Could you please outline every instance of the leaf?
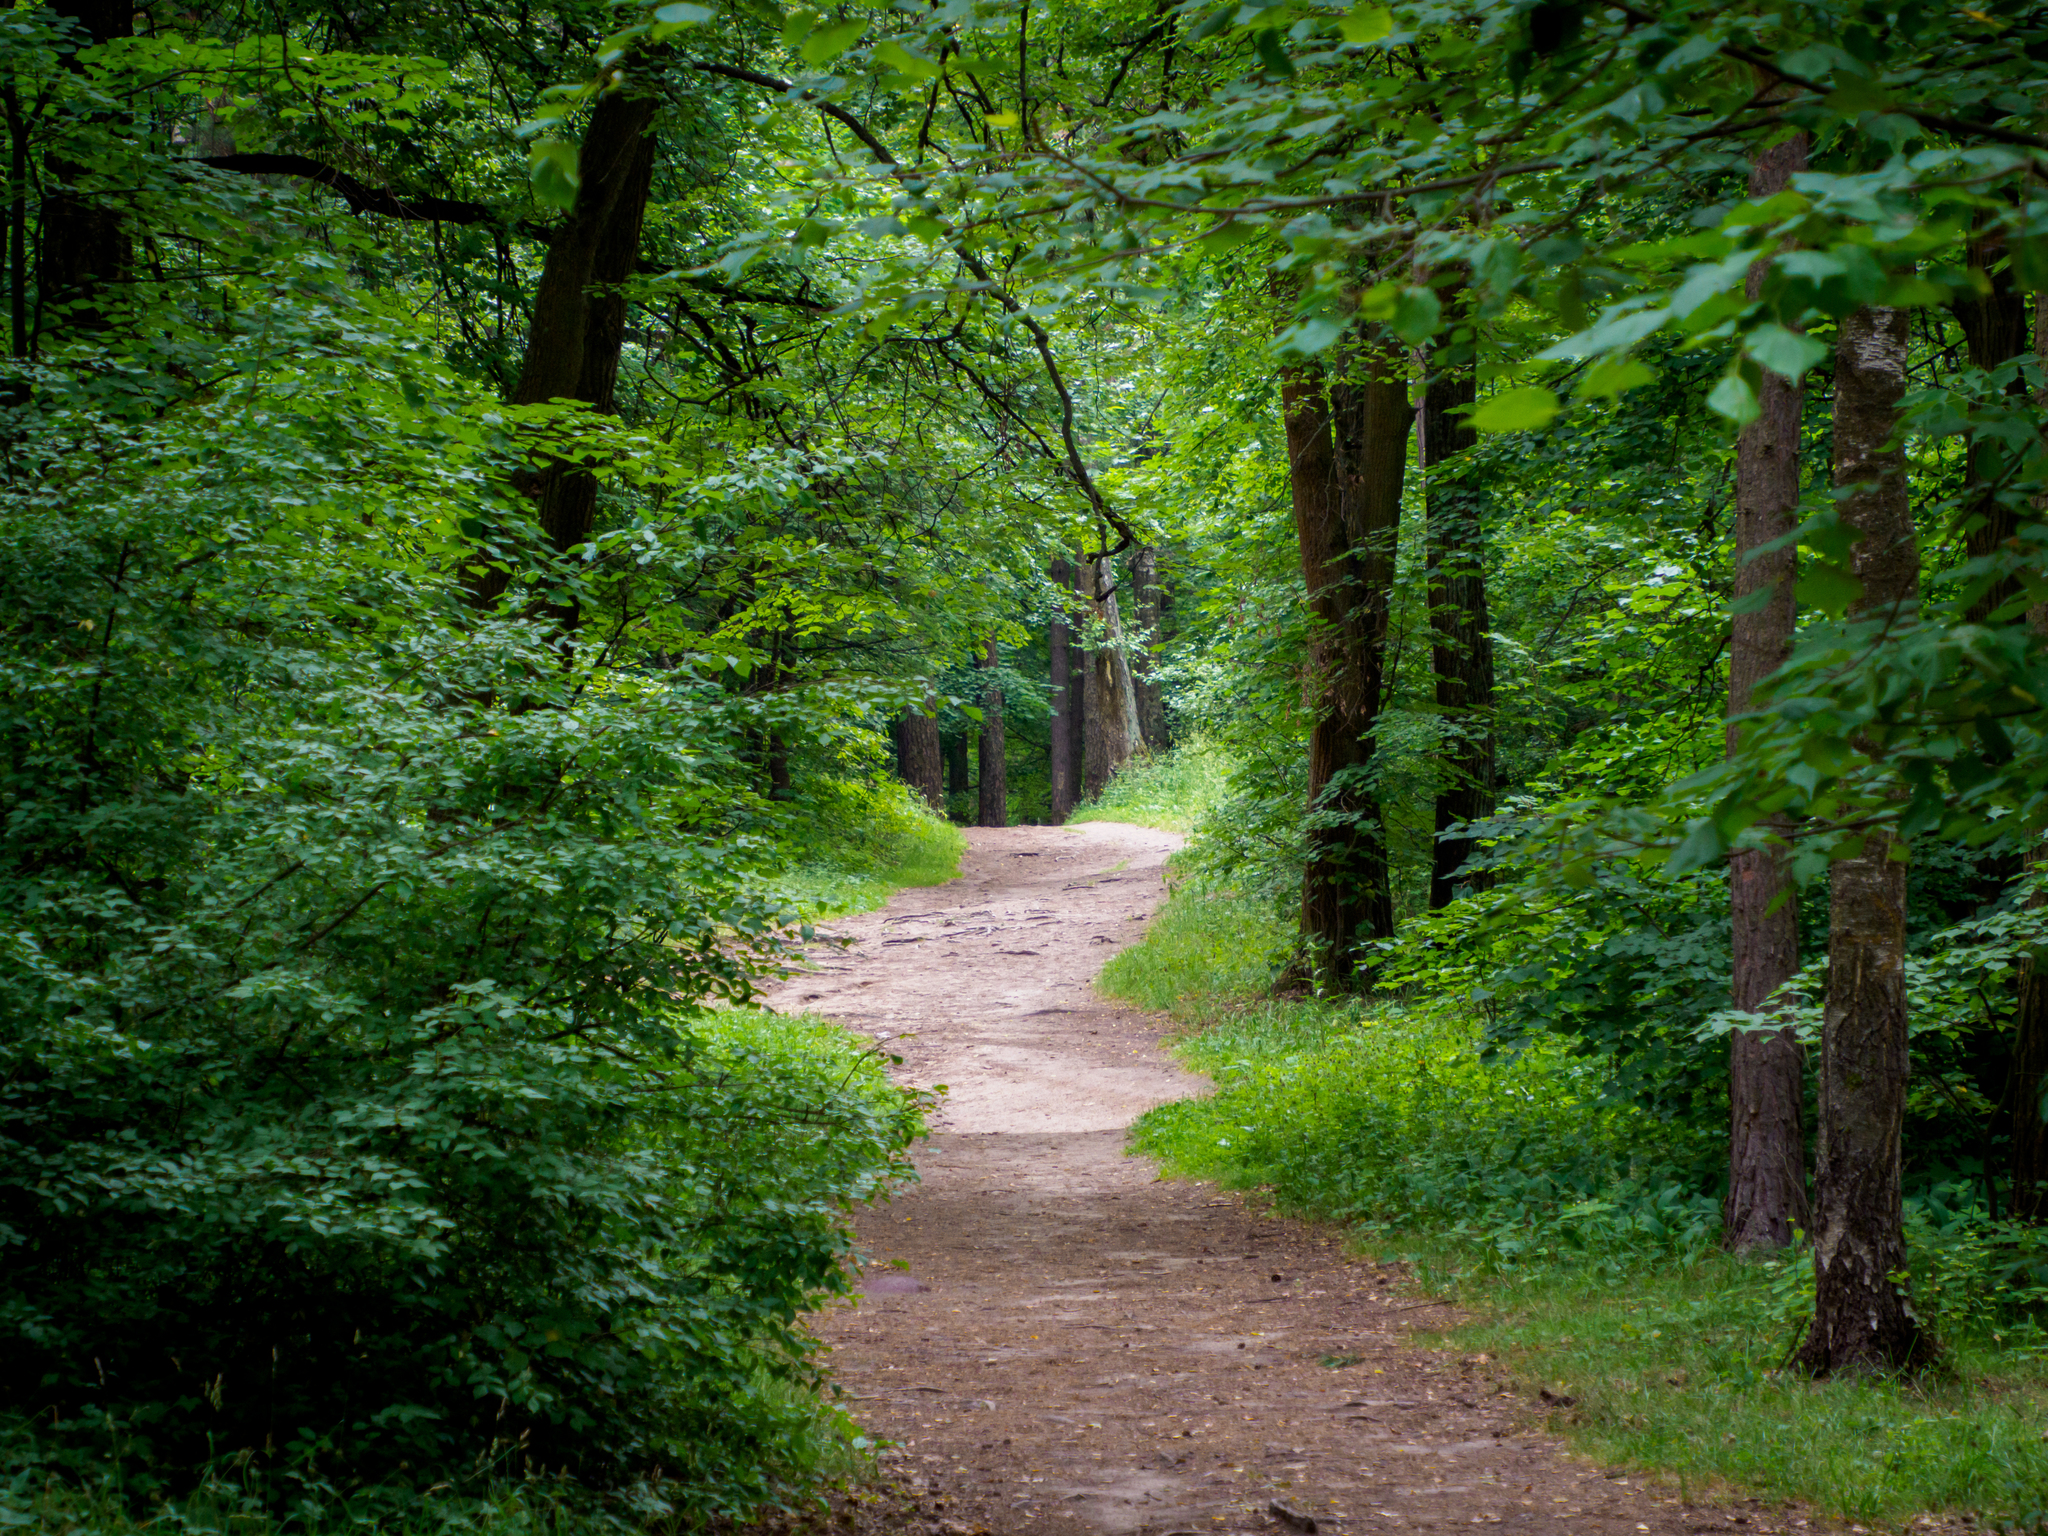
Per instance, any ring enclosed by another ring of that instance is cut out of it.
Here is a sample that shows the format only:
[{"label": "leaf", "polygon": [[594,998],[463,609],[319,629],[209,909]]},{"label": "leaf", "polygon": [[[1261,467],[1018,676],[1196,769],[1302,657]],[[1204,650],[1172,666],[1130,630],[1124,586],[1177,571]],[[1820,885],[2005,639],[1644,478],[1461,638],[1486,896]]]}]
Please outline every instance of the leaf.
[{"label": "leaf", "polygon": [[708,7],[683,0],[675,0],[675,3],[662,5],[653,12],[654,21],[663,25],[681,28],[700,24],[711,19],[715,13]]},{"label": "leaf", "polygon": [[1312,357],[1326,350],[1340,338],[1346,328],[1343,321],[1325,317],[1312,317],[1297,321],[1276,337],[1273,347],[1275,353],[1284,357]]},{"label": "leaf", "polygon": [[1388,8],[1364,0],[1339,20],[1339,30],[1345,41],[1355,45],[1366,45],[1391,35],[1394,25],[1392,14]]},{"label": "leaf", "polygon": [[1403,288],[1395,304],[1391,327],[1400,338],[1411,343],[1421,343],[1434,334],[1441,320],[1441,304],[1434,291],[1426,287]]},{"label": "leaf", "polygon": [[886,40],[872,48],[870,56],[875,60],[913,79],[920,80],[935,78],[942,73],[941,67],[931,59],[914,53],[895,40]]},{"label": "leaf", "polygon": [[580,183],[578,145],[568,141],[544,139],[535,141],[529,151],[529,177],[536,199],[547,206],[566,211],[573,208]]},{"label": "leaf", "polygon": [[1612,398],[1630,389],[1654,382],[1658,374],[1648,364],[1636,359],[1624,357],[1604,360],[1589,370],[1574,390],[1574,397],[1593,399]]},{"label": "leaf", "polygon": [[1480,404],[1470,417],[1471,426],[1482,432],[1497,433],[1538,430],[1548,426],[1561,410],[1561,403],[1554,392],[1544,386],[1528,385],[1497,392]]},{"label": "leaf", "polygon": [[1251,220],[1233,219],[1222,224],[1201,237],[1196,243],[1207,254],[1221,254],[1249,242],[1263,232],[1264,226]]},{"label": "leaf", "polygon": [[1664,874],[1668,877],[1680,876],[1709,866],[1724,856],[1729,846],[1714,818],[1698,818],[1690,823],[1687,835],[1672,852],[1664,866]]},{"label": "leaf", "polygon": [[1745,426],[1760,416],[1760,405],[1755,391],[1739,372],[1731,371],[1721,379],[1707,397],[1707,406],[1739,427]]},{"label": "leaf", "polygon": [[1810,336],[1774,323],[1767,323],[1752,331],[1745,339],[1745,351],[1763,367],[1787,379],[1796,380],[1827,357],[1829,349],[1826,345]]},{"label": "leaf", "polygon": [[1262,65],[1269,74],[1281,78],[1292,78],[1296,73],[1296,66],[1282,45],[1281,36],[1277,29],[1264,29],[1255,34],[1254,43]]},{"label": "leaf", "polygon": [[869,25],[868,19],[857,19],[813,31],[798,48],[799,55],[807,65],[820,66],[839,56],[860,39]]},{"label": "leaf", "polygon": [[988,127],[998,129],[1016,127],[1020,121],[1019,114],[1013,111],[1005,111],[986,115],[984,120]]}]

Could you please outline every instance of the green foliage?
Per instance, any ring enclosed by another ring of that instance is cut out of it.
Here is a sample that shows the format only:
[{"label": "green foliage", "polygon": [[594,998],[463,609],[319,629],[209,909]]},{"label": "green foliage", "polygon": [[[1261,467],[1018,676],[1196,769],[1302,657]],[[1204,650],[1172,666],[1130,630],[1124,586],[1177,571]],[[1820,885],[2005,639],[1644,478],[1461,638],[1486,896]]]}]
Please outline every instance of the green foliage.
[{"label": "green foliage", "polygon": [[1069,822],[1116,821],[1184,833],[1197,824],[1221,798],[1232,766],[1221,749],[1199,738],[1157,755],[1136,757],[1115,776],[1099,799],[1079,805],[1069,818]]},{"label": "green foliage", "polygon": [[877,908],[899,887],[939,885],[956,877],[966,841],[959,829],[935,816],[915,793],[896,780],[819,779],[807,782],[785,832],[780,854],[787,867],[772,880],[771,889],[812,919]]}]

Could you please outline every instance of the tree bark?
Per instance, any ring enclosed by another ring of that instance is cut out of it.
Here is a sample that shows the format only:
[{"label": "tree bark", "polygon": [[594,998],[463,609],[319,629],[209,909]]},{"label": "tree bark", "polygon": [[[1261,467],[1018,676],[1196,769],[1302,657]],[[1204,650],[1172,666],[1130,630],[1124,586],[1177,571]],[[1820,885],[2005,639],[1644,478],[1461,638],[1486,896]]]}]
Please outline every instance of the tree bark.
[{"label": "tree bark", "polygon": [[[1795,529],[1800,492],[1802,395],[1800,383],[1766,371],[1759,395],[1760,415],[1741,432],[1737,450],[1734,605],[1730,645],[1728,754],[1736,753],[1739,729],[1734,719],[1749,710],[1755,686],[1789,658],[1796,621],[1796,549],[1790,546],[1758,554]],[[1804,1051],[1790,1028],[1738,1031],[1730,1036],[1729,1186],[1724,1207],[1724,1244],[1733,1252],[1785,1247],[1808,1213],[1803,1133]],[[1730,854],[1732,1004],[1740,1012],[1765,1013],[1774,995],[1798,970],[1798,906],[1782,854],[1771,848],[1744,848]],[[1784,190],[1806,161],[1804,135],[1762,152],[1751,170],[1750,197],[1763,199]],[[1768,264],[1759,261],[1748,275],[1749,298],[1760,297]],[[1782,835],[1788,828],[1774,820],[1765,829]],[[1763,605],[1743,610],[1763,593]]]},{"label": "tree bark", "polygon": [[[1901,1139],[1909,1068],[1905,982],[1906,867],[1898,838],[1877,831],[1854,856],[1835,860],[1831,873],[1829,976],[1819,1077],[1820,1133],[1814,1204],[1816,1308],[1800,1362],[1816,1375],[1889,1369],[1913,1364],[1925,1344],[1892,1277],[1905,1263],[1901,1179]],[[1841,320],[1837,344],[1833,424],[1835,484],[1854,491],[1839,502],[1843,523],[1853,531],[1852,570],[1864,587],[1850,613],[1875,618],[1908,610],[1917,598],[1918,558],[1904,453],[1892,440],[1906,383],[1907,314],[1899,309],[1864,308]]]},{"label": "tree bark", "polygon": [[1474,850],[1474,839],[1452,830],[1492,815],[1495,808],[1494,671],[1484,564],[1481,490],[1455,460],[1478,437],[1461,408],[1476,402],[1476,373],[1465,348],[1445,347],[1432,356],[1423,409],[1421,460],[1425,473],[1425,514],[1429,547],[1428,588],[1436,701],[1445,738],[1435,810],[1435,840],[1429,898],[1432,911],[1454,899],[1460,884],[1477,890],[1490,883],[1484,872],[1458,874]]},{"label": "tree bark", "polygon": [[[34,338],[53,332],[90,332],[104,329],[108,318],[102,307],[104,289],[119,284],[129,269],[131,254],[126,224],[119,210],[101,194],[79,186],[87,170],[57,149],[46,155],[44,192],[40,209]],[[58,16],[74,23],[79,47],[97,46],[133,34],[134,6],[127,0],[69,0],[53,8]],[[69,68],[82,69],[74,54],[65,59]]]},{"label": "tree bark", "polygon": [[1393,922],[1384,815],[1368,781],[1382,696],[1394,551],[1411,413],[1398,355],[1378,346],[1348,346],[1341,355],[1344,375],[1326,386],[1320,367],[1289,368],[1281,381],[1295,527],[1312,627],[1306,674],[1310,708],[1307,861],[1304,872],[1300,924],[1306,962],[1334,985],[1347,985],[1356,976],[1357,946],[1363,939],[1391,937]]},{"label": "tree bark", "polygon": [[1134,686],[1121,643],[1123,636],[1113,572],[1107,558],[1082,565],[1083,579],[1104,640],[1088,652],[1088,697],[1084,757],[1084,793],[1088,800],[1097,800],[1141,744]]},{"label": "tree bark", "polygon": [[[1071,638],[1069,643],[1073,715],[1070,731],[1069,779],[1078,801],[1086,796],[1089,722],[1099,706],[1092,692],[1093,661],[1088,647]],[[1078,600],[1074,611],[1083,616],[1091,610],[1092,580],[1091,569],[1085,562],[1075,561],[1071,566],[1073,585]]]},{"label": "tree bark", "polygon": [[900,777],[922,796],[934,813],[944,816],[945,807],[939,734],[935,717],[918,706],[908,707],[897,724],[898,772]]},{"label": "tree bark", "polygon": [[982,693],[983,718],[978,740],[979,800],[979,825],[986,827],[1008,826],[1005,752],[1004,695],[994,681],[994,673],[999,661],[996,641],[990,639],[981,665],[991,676]]},{"label": "tree bark", "polygon": [[[1966,264],[1986,277],[1990,292],[1957,299],[1953,308],[1965,338],[1968,361],[1974,367],[1989,370],[2024,354],[2030,345],[2026,296],[2017,286],[2010,263],[1995,271],[1991,269],[2006,255],[2003,232],[1973,236],[1967,244]],[[1967,507],[1965,529],[1966,554],[1972,561],[1988,558],[2004,548],[2019,530],[2015,510],[1992,493],[2000,450],[1971,438],[1966,447]],[[2009,575],[1992,582],[1970,606],[1969,620],[1980,623],[2019,596],[2018,583]],[[2008,384],[2009,393],[2023,399],[2026,386],[2022,378]]]},{"label": "tree bark", "polygon": [[[1061,825],[1072,811],[1076,797],[1075,749],[1076,690],[1070,655],[1070,629],[1063,611],[1048,624],[1048,677],[1052,708],[1048,757],[1050,820]],[[1072,591],[1073,571],[1071,562],[1062,559],[1052,562],[1049,574],[1055,589],[1063,593]]]},{"label": "tree bark", "polygon": [[942,742],[945,765],[945,788],[948,795],[967,792],[972,786],[967,733],[963,730],[942,735]]},{"label": "tree bark", "polygon": [[1134,549],[1131,564],[1139,628],[1144,638],[1134,677],[1140,735],[1147,751],[1162,752],[1168,747],[1162,690],[1157,671],[1157,657],[1162,647],[1160,631],[1162,612],[1156,548],[1148,545]]},{"label": "tree bark", "polygon": [[[2024,1220],[2048,1221],[2048,973],[2039,959],[2029,959],[2021,969],[2014,1023],[2014,1043],[2004,1101],[2011,1146],[2010,1170],[2012,1214]],[[2034,349],[2044,373],[2048,375],[2048,295],[2035,296]],[[2048,634],[2048,603],[2029,608],[2026,621],[2037,635]],[[2036,844],[2031,861],[2036,868],[2048,862],[2048,848]],[[2048,386],[2036,395],[2037,409],[2048,418]],[[2035,510],[2048,517],[2048,497]]]}]

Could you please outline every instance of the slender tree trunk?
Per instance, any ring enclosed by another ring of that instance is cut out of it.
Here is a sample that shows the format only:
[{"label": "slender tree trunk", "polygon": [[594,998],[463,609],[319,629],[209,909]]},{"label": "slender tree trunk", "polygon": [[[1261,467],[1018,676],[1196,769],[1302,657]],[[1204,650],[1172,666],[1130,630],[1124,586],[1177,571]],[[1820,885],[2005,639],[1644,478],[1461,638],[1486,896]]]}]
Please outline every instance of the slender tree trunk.
[{"label": "slender tree trunk", "polygon": [[1107,558],[1082,566],[1094,614],[1104,639],[1088,653],[1088,696],[1084,764],[1084,794],[1094,801],[1141,746],[1134,687],[1121,643],[1123,636],[1112,570]]},{"label": "slender tree trunk", "polygon": [[[1048,627],[1048,672],[1052,711],[1048,755],[1050,818],[1054,824],[1062,824],[1075,806],[1077,777],[1074,770],[1076,692],[1070,654],[1070,628],[1063,615],[1054,617]],[[1056,589],[1066,593],[1072,590],[1072,563],[1062,559],[1053,562],[1048,573]]]},{"label": "slender tree trunk", "polygon": [[942,735],[943,750],[946,766],[946,790],[948,794],[964,793],[972,787],[967,733],[963,730]]},{"label": "slender tree trunk", "polygon": [[1382,348],[1357,347],[1344,352],[1345,376],[1326,388],[1321,369],[1311,366],[1288,369],[1281,380],[1294,518],[1312,629],[1306,676],[1310,707],[1308,830],[1300,922],[1306,961],[1339,986],[1353,979],[1359,941],[1392,935],[1393,923],[1384,815],[1366,780],[1374,750],[1373,732],[1381,704],[1392,571],[1411,412],[1399,360]]},{"label": "slender tree trunk", "polygon": [[1168,746],[1163,704],[1163,691],[1157,673],[1157,657],[1161,647],[1161,607],[1156,548],[1148,545],[1134,550],[1131,564],[1138,625],[1144,637],[1134,677],[1140,734],[1147,751],[1162,752]]},{"label": "slender tree trunk", "polygon": [[[1790,545],[1763,555],[1756,552],[1790,534],[1796,525],[1800,488],[1802,391],[1799,383],[1766,371],[1760,390],[1760,417],[1744,429],[1738,441],[1734,605],[1730,649],[1728,753],[1735,753],[1739,729],[1733,719],[1749,710],[1754,687],[1789,657],[1796,621],[1796,550]],[[1730,1036],[1730,1126],[1729,1185],[1724,1210],[1724,1243],[1734,1252],[1785,1247],[1808,1212],[1803,1132],[1804,1052],[1793,1030],[1740,1030]],[[1730,855],[1733,1007],[1752,1014],[1766,1011],[1774,994],[1798,969],[1798,906],[1782,855],[1768,848],[1741,849]],[[1804,135],[1764,151],[1751,170],[1750,195],[1762,199],[1784,190],[1806,161]],[[1749,275],[1749,296],[1760,296],[1767,264],[1759,261]],[[1763,593],[1763,605],[1744,609]]]},{"label": "slender tree trunk", "polygon": [[0,90],[10,137],[10,203],[8,217],[9,260],[7,277],[13,356],[26,359],[32,355],[32,339],[28,318],[26,275],[29,267],[27,210],[29,191],[28,133],[15,84],[10,79]]},{"label": "slender tree trunk", "polygon": [[1494,673],[1484,562],[1481,491],[1458,457],[1477,440],[1461,409],[1476,401],[1476,374],[1470,358],[1447,346],[1431,357],[1423,411],[1421,460],[1425,473],[1425,512],[1429,545],[1428,598],[1432,630],[1436,701],[1446,739],[1441,756],[1441,779],[1434,807],[1436,833],[1428,904],[1433,911],[1453,900],[1459,884],[1482,889],[1489,881],[1482,871],[1458,876],[1474,849],[1474,840],[1452,830],[1492,815],[1495,808]]},{"label": "slender tree trunk", "polygon": [[[2007,1125],[2011,1143],[2011,1203],[2014,1216],[2033,1221],[2048,1220],[2048,974],[2039,960],[2029,959],[2022,968],[2016,1005],[2014,1045],[2005,1097]],[[2035,296],[2034,347],[2044,373],[2048,376],[2048,295]],[[2027,622],[2037,635],[2048,634],[2048,604],[2035,604],[2028,611]],[[2036,845],[2031,860],[2036,869],[2048,861],[2048,847]],[[2036,408],[2048,419],[2048,387],[2036,395]],[[2048,518],[2048,497],[2035,510]]]},{"label": "slender tree trunk", "polygon": [[[1992,270],[2006,254],[2003,232],[1974,236],[1967,244],[1967,265],[1985,275],[1990,291],[1982,297],[1973,293],[1954,302],[1954,311],[1965,337],[1968,361],[1974,367],[1990,370],[2029,351],[2027,295],[2017,287],[2011,264]],[[1966,471],[1969,487],[1965,529],[1966,552],[1971,560],[1985,559],[2005,548],[2019,529],[2015,511],[1992,493],[2000,450],[1972,439],[1967,446]],[[1969,608],[1971,622],[1980,622],[2018,596],[2018,583],[2009,575],[1993,582]],[[2008,387],[2013,396],[2024,398],[2025,380],[2015,379]]]},{"label": "slender tree trunk", "polygon": [[[1814,1207],[1816,1310],[1800,1362],[1816,1374],[1887,1369],[1912,1364],[1926,1347],[1893,1277],[1905,1264],[1901,1180],[1901,1140],[1909,1067],[1904,969],[1906,877],[1903,847],[1891,833],[1872,833],[1859,853],[1832,864],[1828,986],[1819,1077],[1820,1135]],[[1903,450],[1891,444],[1906,383],[1907,315],[1902,309],[1865,308],[1841,320],[1837,345],[1833,425],[1835,484],[1855,491],[1839,503],[1843,523],[1855,532],[1851,568],[1864,587],[1851,613],[1875,618],[1909,610],[1917,599],[1918,555]]]},{"label": "slender tree trunk", "polygon": [[897,725],[898,775],[923,797],[934,812],[943,816],[945,809],[940,742],[936,718],[921,707],[910,706]]},{"label": "slender tree trunk", "polygon": [[[1091,720],[1100,706],[1093,693],[1093,662],[1089,647],[1070,640],[1070,665],[1073,715],[1070,728],[1069,780],[1078,800],[1086,797],[1088,742]],[[1086,615],[1092,608],[1092,568],[1085,562],[1077,561],[1072,564],[1072,578],[1077,597],[1076,614]]]},{"label": "slender tree trunk", "polygon": [[981,701],[983,716],[978,743],[979,763],[979,825],[986,827],[1008,826],[1005,751],[1004,695],[994,681],[994,673],[999,661],[996,641],[990,639],[982,665],[991,677],[983,690]]},{"label": "slender tree trunk", "polygon": [[[118,285],[129,269],[131,254],[125,220],[104,195],[80,186],[87,170],[57,149],[44,159],[45,181],[40,216],[36,314],[31,337],[47,334],[93,332],[108,324],[102,301],[109,285]],[[80,47],[101,45],[133,34],[134,6],[126,0],[67,0],[53,9],[57,15],[77,24]],[[66,57],[70,68],[82,69],[74,55]]]}]

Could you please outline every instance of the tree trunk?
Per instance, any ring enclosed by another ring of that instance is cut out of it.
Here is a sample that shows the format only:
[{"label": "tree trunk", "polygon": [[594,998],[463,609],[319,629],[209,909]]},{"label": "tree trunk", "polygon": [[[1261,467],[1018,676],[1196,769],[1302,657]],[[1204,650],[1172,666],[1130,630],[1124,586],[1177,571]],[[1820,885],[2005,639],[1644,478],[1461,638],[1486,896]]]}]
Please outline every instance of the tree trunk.
[{"label": "tree trunk", "polygon": [[[1760,390],[1760,415],[1738,439],[1734,603],[1730,647],[1728,753],[1735,754],[1739,729],[1733,719],[1749,710],[1754,687],[1789,657],[1796,620],[1796,551],[1790,544],[1764,555],[1756,552],[1793,532],[1800,494],[1802,390],[1798,382],[1766,371]],[[1803,1132],[1804,1053],[1792,1029],[1737,1031],[1730,1036],[1730,1117],[1729,1184],[1724,1210],[1724,1244],[1733,1252],[1785,1247],[1808,1218]],[[1798,969],[1798,902],[1782,856],[1770,848],[1737,849],[1730,857],[1732,1004],[1737,1010],[1760,1014]],[[1805,163],[1804,135],[1764,151],[1752,168],[1749,189],[1753,199],[1782,192]],[[1759,261],[1749,274],[1749,297],[1760,297],[1767,264]],[[1761,607],[1745,612],[1745,600],[1769,593]],[[1766,829],[1783,834],[1785,825],[1773,820]]]},{"label": "tree trunk", "polygon": [[[1089,648],[1070,639],[1069,647],[1073,713],[1070,732],[1069,780],[1078,801],[1086,796],[1089,723],[1099,705],[1092,695],[1093,663]],[[1075,561],[1071,568],[1074,589],[1079,599],[1075,612],[1085,615],[1092,607],[1092,571],[1086,562]]]},{"label": "tree trunk", "polygon": [[[2048,1220],[2048,974],[2039,960],[2029,959],[2023,966],[2018,989],[2014,1043],[2005,1098],[2007,1125],[2011,1142],[2011,1214],[2026,1220]],[[2048,295],[2036,296],[2034,347],[2044,373],[2048,375]],[[2048,603],[2029,608],[2026,621],[2036,634],[2048,634]],[[2031,860],[2036,867],[2048,862],[2048,849],[2036,844]],[[2048,418],[2048,387],[2035,396],[2037,409]],[[2048,517],[2048,497],[2036,509]]]},{"label": "tree trunk", "polygon": [[1384,815],[1368,778],[1375,747],[1374,732],[1382,700],[1395,541],[1412,411],[1398,354],[1384,347],[1347,345],[1341,356],[1345,375],[1326,387],[1319,367],[1289,369],[1281,379],[1294,518],[1312,629],[1306,670],[1310,707],[1307,862],[1304,872],[1300,924],[1306,962],[1337,986],[1354,980],[1359,942],[1393,935],[1393,919]]},{"label": "tree trunk", "polygon": [[[1901,1183],[1901,1140],[1909,1067],[1904,969],[1906,868],[1898,838],[1883,832],[1870,834],[1860,852],[1832,864],[1828,986],[1819,1077],[1820,1139],[1815,1186],[1816,1315],[1799,1359],[1814,1374],[1879,1370],[1910,1365],[1925,1346],[1893,1277],[1905,1264]],[[1864,308],[1841,320],[1837,345],[1833,426],[1835,484],[1856,489],[1839,503],[1843,523],[1853,531],[1852,570],[1864,587],[1851,614],[1878,617],[1910,608],[1917,597],[1918,558],[1904,453],[1891,441],[1906,383],[1907,314],[1899,309]]]},{"label": "tree trunk", "polygon": [[[1074,807],[1076,796],[1075,750],[1076,690],[1070,655],[1070,628],[1061,612],[1048,625],[1048,656],[1049,688],[1052,709],[1048,755],[1050,818],[1054,825],[1063,823]],[[1056,589],[1064,593],[1072,590],[1073,574],[1072,563],[1063,559],[1052,562],[1049,574]]]},{"label": "tree trunk", "polygon": [[[101,194],[78,187],[87,170],[57,149],[46,155],[44,191],[40,211],[35,315],[32,335],[98,331],[108,323],[102,306],[103,290],[122,281],[132,260],[126,226],[120,212]],[[127,0],[68,0],[53,8],[56,15],[75,24],[79,47],[97,46],[133,34],[135,7]],[[65,60],[72,69],[82,68],[73,54]],[[25,178],[16,195],[26,196]]]},{"label": "tree trunk", "polygon": [[1163,691],[1157,673],[1157,657],[1163,645],[1160,630],[1162,614],[1156,548],[1148,545],[1134,550],[1131,564],[1138,623],[1143,639],[1134,676],[1140,735],[1148,752],[1163,752],[1168,745],[1163,703]]},{"label": "tree trunk", "polygon": [[[572,398],[608,411],[612,408],[627,307],[618,287],[635,269],[652,169],[652,142],[646,134],[657,104],[653,97],[616,89],[599,98],[579,152],[580,182],[574,208],[551,240],[536,289],[521,373],[510,398],[518,406]],[[515,476],[515,484],[536,503],[537,515],[552,548],[562,553],[589,539],[597,486],[592,476],[559,463]],[[489,565],[472,582],[478,605],[494,603],[509,583],[509,572]],[[577,617],[572,607],[561,615],[571,628]]]},{"label": "tree trunk", "polygon": [[1421,460],[1425,473],[1425,517],[1429,545],[1428,588],[1436,700],[1445,737],[1435,811],[1436,832],[1428,906],[1435,911],[1453,900],[1460,884],[1477,890],[1490,882],[1482,871],[1458,876],[1474,849],[1474,840],[1453,830],[1492,815],[1495,808],[1495,746],[1492,723],[1494,670],[1483,558],[1482,491],[1456,457],[1477,440],[1461,408],[1476,401],[1476,375],[1470,355],[1446,346],[1431,357],[1423,411]]},{"label": "tree trunk", "polygon": [[945,788],[948,795],[967,792],[972,786],[967,733],[963,730],[946,734],[942,737],[944,757],[946,766]]},{"label": "tree trunk", "polygon": [[[2029,348],[2026,294],[2017,287],[2011,264],[1991,270],[2007,253],[2002,232],[1971,238],[1967,245],[1967,265],[1985,276],[1990,292],[1957,299],[1953,308],[1965,338],[1968,362],[1987,371],[2024,354]],[[1966,552],[1971,561],[1986,559],[2004,548],[2019,530],[2015,510],[1992,493],[1998,467],[1991,461],[2001,456],[1997,447],[1971,439],[1966,448],[1967,505],[1965,529]],[[2018,583],[2010,575],[1994,581],[1970,606],[1968,618],[1979,623],[2019,595]],[[2024,398],[2025,380],[2015,378],[2007,388],[2013,395]]]},{"label": "tree trunk", "polygon": [[1088,699],[1084,760],[1084,794],[1095,801],[1141,745],[1134,687],[1121,643],[1123,636],[1112,569],[1107,558],[1082,565],[1083,577],[1104,640],[1088,653]]},{"label": "tree trunk", "polygon": [[908,707],[897,724],[898,775],[923,797],[934,812],[943,816],[945,807],[939,734],[935,717],[917,706]]},{"label": "tree trunk", "polygon": [[982,666],[991,676],[981,695],[983,718],[978,740],[979,798],[979,825],[986,827],[1007,827],[1007,795],[1005,761],[1004,695],[993,679],[998,662],[997,644],[992,638],[988,643]]}]

